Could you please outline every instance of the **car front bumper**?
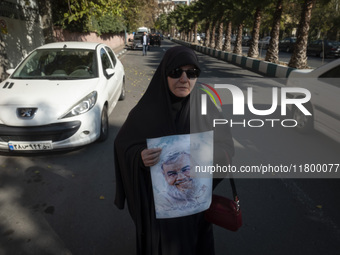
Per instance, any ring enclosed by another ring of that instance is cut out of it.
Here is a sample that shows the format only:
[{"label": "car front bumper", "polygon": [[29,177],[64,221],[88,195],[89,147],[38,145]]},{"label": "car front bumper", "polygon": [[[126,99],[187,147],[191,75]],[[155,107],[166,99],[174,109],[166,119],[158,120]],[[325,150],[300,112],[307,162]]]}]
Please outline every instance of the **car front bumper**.
[{"label": "car front bumper", "polygon": [[[39,126],[17,127],[14,126],[0,125],[0,151],[7,151],[16,150],[17,148],[12,146],[12,144],[27,144],[38,145],[39,143],[44,144],[49,143],[53,146],[48,150],[55,149],[60,149],[68,146],[59,146],[65,144],[71,145],[70,144],[71,137],[77,133],[81,126],[81,121],[71,121],[69,122],[56,123],[47,125]],[[35,148],[25,150],[27,151],[46,150],[42,148],[40,150],[39,147]]]}]

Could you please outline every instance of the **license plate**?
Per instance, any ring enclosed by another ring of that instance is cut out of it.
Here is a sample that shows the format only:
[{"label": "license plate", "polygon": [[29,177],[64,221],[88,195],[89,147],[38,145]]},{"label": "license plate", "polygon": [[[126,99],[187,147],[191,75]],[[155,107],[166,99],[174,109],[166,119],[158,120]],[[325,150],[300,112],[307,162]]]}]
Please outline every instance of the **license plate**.
[{"label": "license plate", "polygon": [[53,149],[51,141],[35,142],[10,142],[12,141],[8,142],[9,150],[14,151],[28,151],[45,150],[51,150]]}]

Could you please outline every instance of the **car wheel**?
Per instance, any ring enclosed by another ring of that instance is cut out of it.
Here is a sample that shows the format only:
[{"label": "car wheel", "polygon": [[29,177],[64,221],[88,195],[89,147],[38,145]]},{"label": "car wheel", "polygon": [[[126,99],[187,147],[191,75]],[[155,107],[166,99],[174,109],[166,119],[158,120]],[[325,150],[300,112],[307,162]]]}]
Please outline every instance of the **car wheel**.
[{"label": "car wheel", "polygon": [[[292,113],[292,117],[297,123],[296,128],[295,126],[296,131],[300,132],[301,133],[308,133],[312,131],[313,129],[313,117],[311,116],[306,115],[302,112],[301,112],[299,108],[295,107],[294,106]],[[311,112],[310,106],[306,108]]]},{"label": "car wheel", "polygon": [[121,92],[119,99],[121,101],[125,99],[126,93],[125,82],[125,78],[123,78],[123,82]]},{"label": "car wheel", "polygon": [[98,141],[101,142],[105,142],[103,141],[107,140],[109,133],[109,120],[108,115],[107,106],[104,106],[102,112],[101,116],[101,120],[100,135]]}]

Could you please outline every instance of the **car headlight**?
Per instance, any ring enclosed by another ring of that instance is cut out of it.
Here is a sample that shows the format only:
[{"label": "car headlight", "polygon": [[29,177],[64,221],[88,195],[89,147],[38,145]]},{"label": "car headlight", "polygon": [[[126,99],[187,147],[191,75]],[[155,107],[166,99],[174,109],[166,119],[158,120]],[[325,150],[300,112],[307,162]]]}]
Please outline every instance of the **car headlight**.
[{"label": "car headlight", "polygon": [[66,114],[61,117],[59,119],[71,117],[75,116],[80,115],[87,112],[96,104],[97,97],[97,93],[98,92],[94,91],[92,92],[77,103],[73,106],[72,106],[70,110],[68,110]]}]

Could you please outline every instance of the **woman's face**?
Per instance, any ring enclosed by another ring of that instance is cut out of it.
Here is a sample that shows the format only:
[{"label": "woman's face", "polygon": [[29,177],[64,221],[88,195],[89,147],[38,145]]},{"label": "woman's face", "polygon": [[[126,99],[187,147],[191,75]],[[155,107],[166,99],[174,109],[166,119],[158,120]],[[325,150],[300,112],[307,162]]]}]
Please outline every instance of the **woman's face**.
[{"label": "woman's face", "polygon": [[[187,74],[186,72],[182,72],[179,78],[171,78],[169,75],[167,78],[170,91],[176,96],[179,97],[185,97],[189,95],[193,88],[197,80],[197,78],[193,78],[189,79]],[[192,71],[196,68],[192,65],[187,65],[179,68],[185,71],[189,70],[189,78]]]}]

